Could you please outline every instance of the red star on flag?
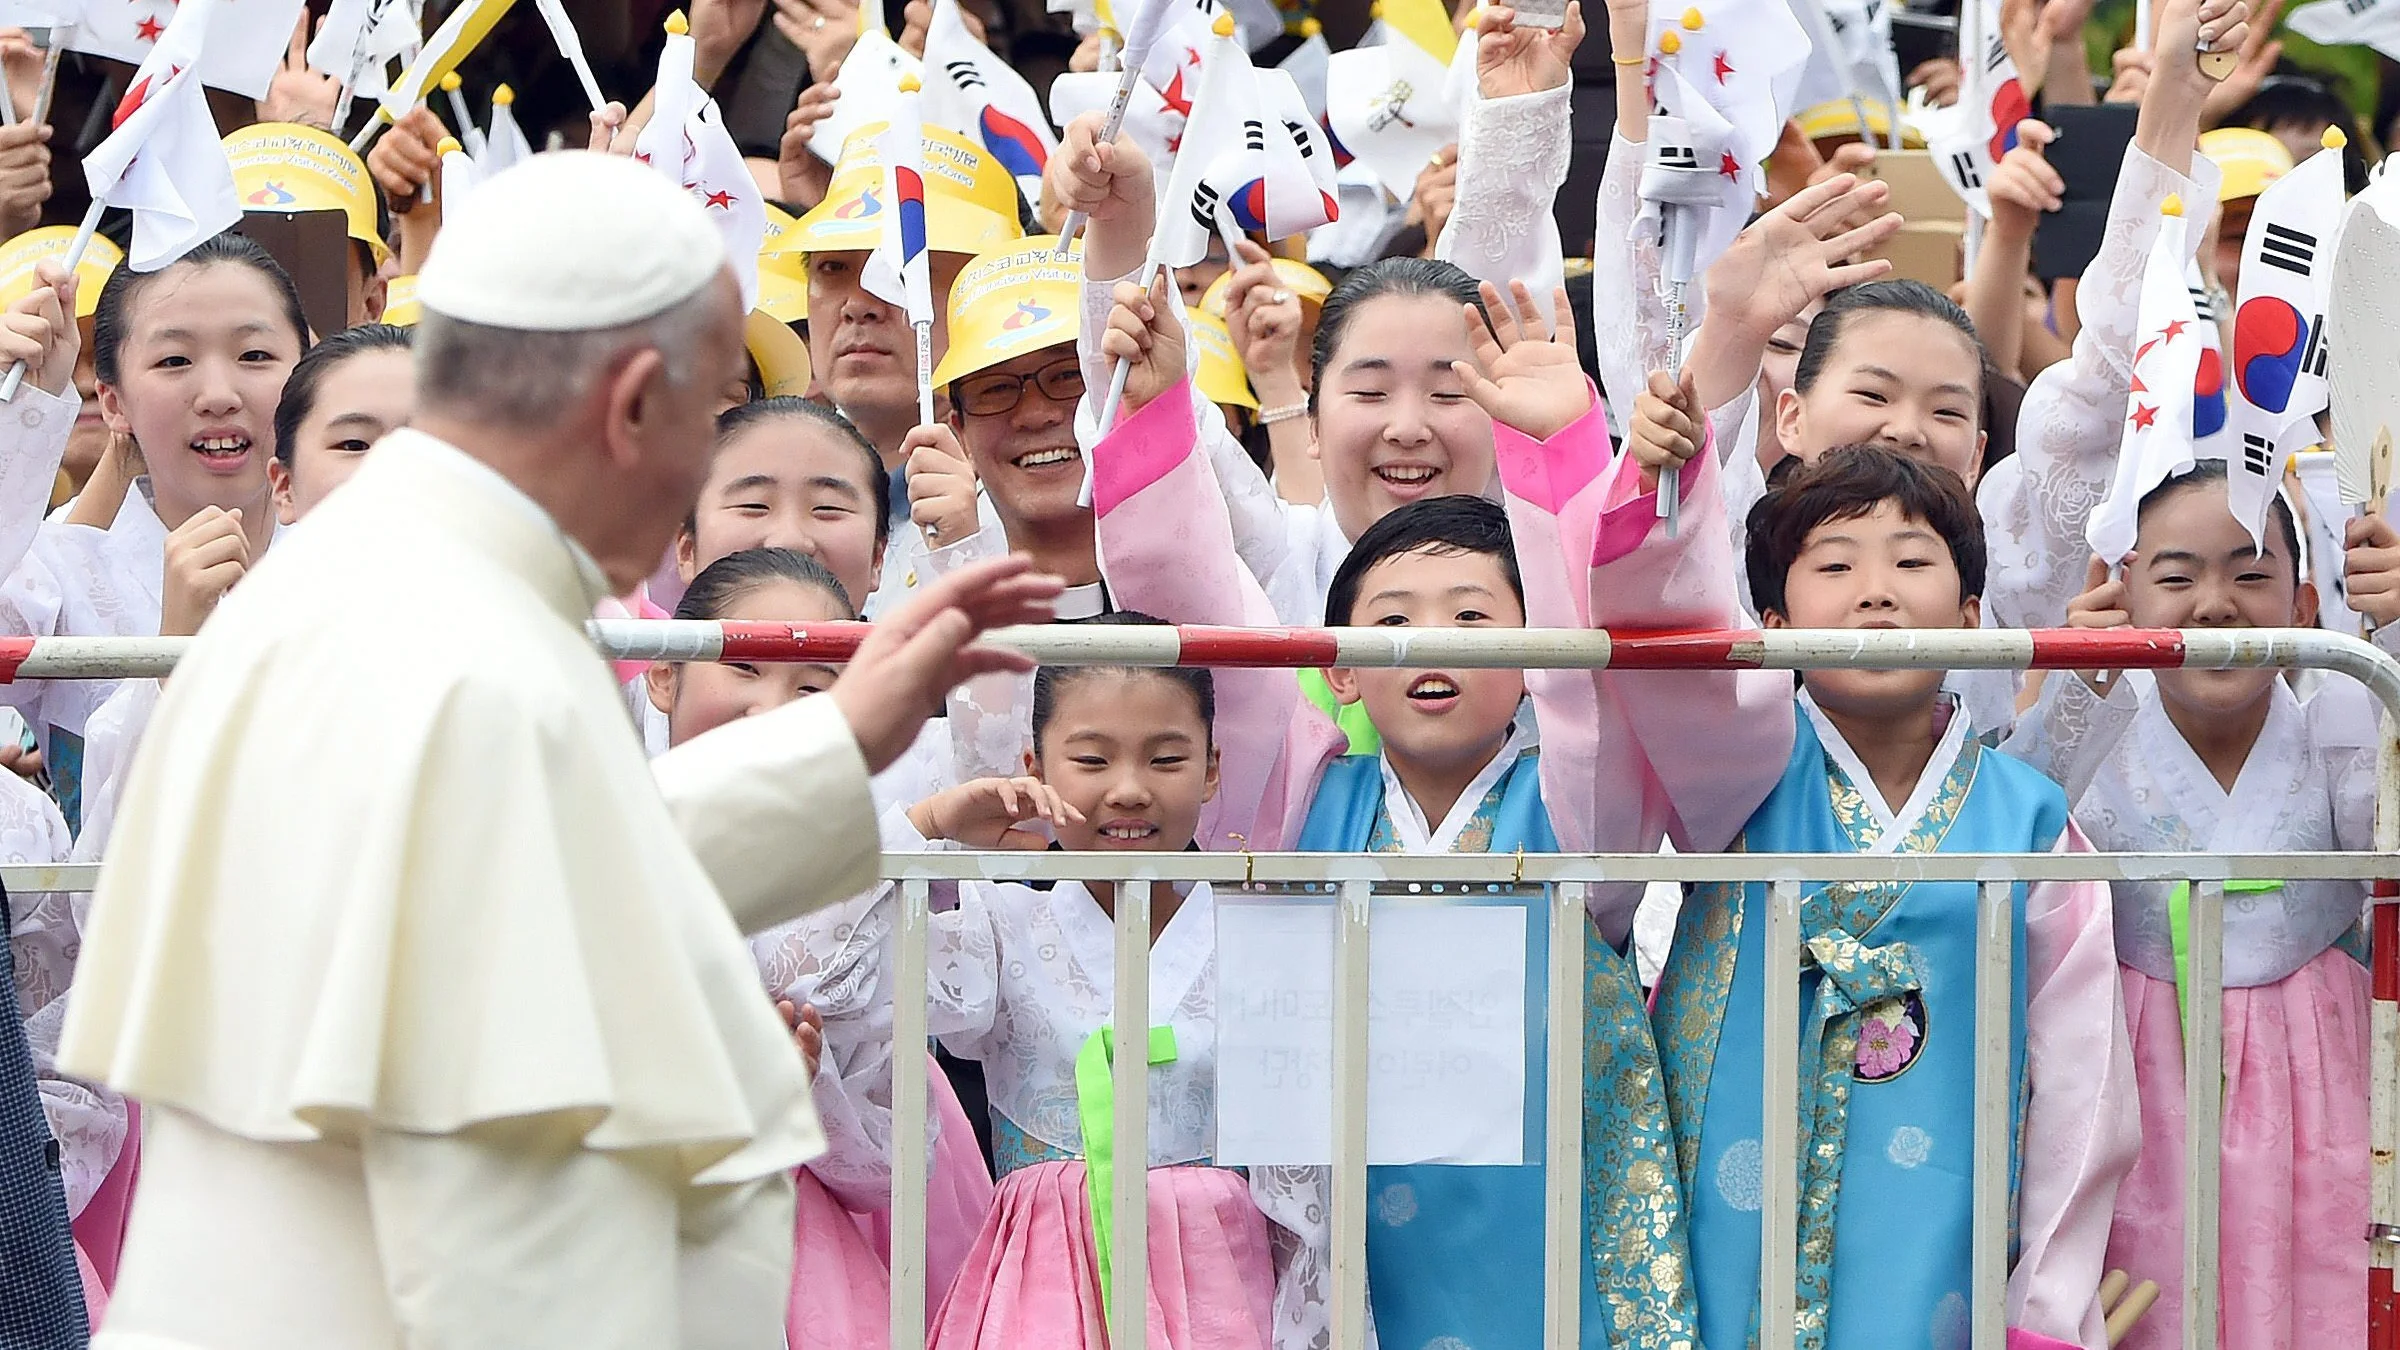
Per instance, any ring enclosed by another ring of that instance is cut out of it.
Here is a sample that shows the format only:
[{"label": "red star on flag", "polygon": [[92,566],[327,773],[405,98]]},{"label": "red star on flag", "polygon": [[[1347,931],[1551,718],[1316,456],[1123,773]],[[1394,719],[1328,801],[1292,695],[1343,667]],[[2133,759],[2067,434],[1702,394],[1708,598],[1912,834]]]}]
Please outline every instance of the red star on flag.
[{"label": "red star on flag", "polygon": [[137,23],[137,34],[140,39],[147,42],[154,42],[162,35],[164,26],[154,18],[146,17]]},{"label": "red star on flag", "polygon": [[2129,393],[2136,394],[2148,392],[2147,387],[2137,372],[2132,376]]},{"label": "red star on flag", "polygon": [[1730,179],[1739,179],[1741,172],[1741,167],[1735,157],[1729,152],[1722,152],[1718,173]]},{"label": "red star on flag", "polygon": [[705,194],[704,205],[712,209],[730,210],[732,199],[731,193],[726,191],[712,191]]},{"label": "red star on flag", "polygon": [[1734,71],[1724,51],[1719,51],[1716,55],[1713,62],[1713,73],[1717,82],[1721,85],[1725,83],[1727,78]]},{"label": "red star on flag", "polygon": [[2155,406],[2137,405],[2129,420],[2136,429],[2147,430],[2153,426],[2158,410]]},{"label": "red star on flag", "polygon": [[650,166],[653,162],[653,158],[648,152],[636,151],[631,157],[638,163]]},{"label": "red star on flag", "polygon": [[2161,334],[2161,341],[2171,341],[2179,336],[2187,325],[2185,321],[2177,319],[2166,324]]},{"label": "red star on flag", "polygon": [[1160,95],[1167,108],[1188,118],[1192,108],[1190,96],[1184,92],[1185,74],[1180,68]]}]

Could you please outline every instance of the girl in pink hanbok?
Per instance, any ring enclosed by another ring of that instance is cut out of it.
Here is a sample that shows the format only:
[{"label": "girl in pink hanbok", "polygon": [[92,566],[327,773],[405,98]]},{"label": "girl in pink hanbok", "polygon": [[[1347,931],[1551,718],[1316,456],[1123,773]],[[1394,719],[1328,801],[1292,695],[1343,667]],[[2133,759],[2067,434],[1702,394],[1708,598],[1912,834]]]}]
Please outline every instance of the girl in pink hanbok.
[{"label": "girl in pink hanbok", "polygon": [[[2266,880],[2229,882],[2224,906],[2222,1163],[2219,1344],[2239,1350],[2363,1344],[2368,1172],[2368,1005],[2363,882]],[[2277,670],[2057,674],[2005,749],[2028,759],[2065,785],[2078,823],[2101,850],[2234,852],[2372,849],[2377,716],[2373,702],[2353,680],[2331,676],[2305,697]],[[2165,1350],[2181,1337],[2189,885],[2160,880],[2114,882],[2115,931],[2140,1101],[2144,1150],[2118,1197],[2107,1262],[2162,1286],[2161,1300],[2122,1343],[2133,1350]],[[2304,627],[2314,625],[2318,603],[2288,503],[2275,498],[2257,543],[2229,509],[2224,463],[2211,460],[2163,483],[2141,502],[2137,543],[2116,573],[2095,557],[2067,618],[2075,627]],[[2392,575],[2389,551],[2353,548],[2352,576]]]},{"label": "girl in pink hanbok", "polygon": [[[920,1060],[929,1076],[929,1111],[938,1128],[928,1194],[928,1304],[938,1304],[959,1270],[992,1198],[991,1180],[948,1080],[920,1050],[894,1054],[890,888],[883,887],[757,935],[750,940],[768,995],[778,1001],[804,1049],[816,1051],[815,1100],[829,1150],[796,1173],[795,1269],[786,1332],[792,1350],[843,1350],[884,1344],[889,1337],[888,1209],[891,1191],[891,1092],[896,1063]],[[699,572],[676,609],[676,619],[820,622],[855,618],[840,582],[810,557],[777,547],[731,553]],[[726,663],[654,664],[646,678],[648,694],[666,719],[669,745],[830,688],[835,674],[827,666]]]}]

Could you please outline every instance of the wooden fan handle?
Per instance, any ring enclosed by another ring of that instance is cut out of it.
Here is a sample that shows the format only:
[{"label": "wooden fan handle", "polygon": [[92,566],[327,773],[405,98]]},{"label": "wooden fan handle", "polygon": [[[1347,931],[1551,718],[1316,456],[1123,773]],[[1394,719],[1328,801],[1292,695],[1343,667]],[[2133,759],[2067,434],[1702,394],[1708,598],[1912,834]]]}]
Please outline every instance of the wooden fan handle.
[{"label": "wooden fan handle", "polygon": [[2223,82],[2240,64],[2240,53],[2209,50],[2201,50],[2197,56],[2198,70],[2212,82]]},{"label": "wooden fan handle", "polygon": [[2154,1281],[2145,1280],[2130,1291],[2105,1321],[2108,1341],[2112,1347],[2119,1344],[2138,1320],[2147,1313],[2159,1296],[2160,1288]]}]

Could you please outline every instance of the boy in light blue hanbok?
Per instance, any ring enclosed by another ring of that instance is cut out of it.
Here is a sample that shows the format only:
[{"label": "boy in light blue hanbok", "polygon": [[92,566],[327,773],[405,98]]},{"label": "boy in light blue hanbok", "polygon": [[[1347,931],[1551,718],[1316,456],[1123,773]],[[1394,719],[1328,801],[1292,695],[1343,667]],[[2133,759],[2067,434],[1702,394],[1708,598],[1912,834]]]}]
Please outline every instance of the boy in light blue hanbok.
[{"label": "boy in light blue hanbok", "polygon": [[[2013,1111],[2006,1122],[1973,1118],[1977,886],[1971,883],[1806,887],[1802,899],[1798,1323],[1807,1350],[1964,1346],[1970,1320],[1972,1159],[1978,1129],[2009,1130],[2014,1211],[2006,1310],[2012,1348],[2107,1345],[2096,1297],[2115,1194],[2139,1147],[2128,1047],[2105,888],[2093,883],[2016,885],[2009,1048]],[[1798,697],[1771,715],[1792,733],[1791,751],[1733,847],[1759,852],[2032,852],[2088,848],[2069,820],[2062,790],[2025,764],[1985,750],[1942,685],[1943,671],[1810,671]],[[1763,885],[1691,886],[1657,992],[1654,1023],[1690,1218],[1702,1342],[1713,1350],[1755,1345],[1762,1251]],[[1770,628],[1975,627],[1985,559],[1975,507],[1955,474],[1877,445],[1833,449],[1770,491],[1748,520],[1751,589]],[[1724,529],[1707,517],[1685,528]]]},{"label": "boy in light blue hanbok", "polygon": [[[1217,847],[1404,852],[1530,852],[1722,847],[1749,809],[1712,803],[1710,766],[1645,752],[1713,726],[1754,731],[1743,760],[1780,762],[1786,742],[1760,714],[1789,698],[1779,679],[1756,672],[1687,676],[1640,672],[1332,669],[1326,680],[1339,699],[1364,703],[1383,740],[1378,754],[1345,756],[1346,738],[1286,671],[1223,671],[1219,686],[1223,777],[1201,837]],[[1473,496],[1432,497],[1402,505],[1363,530],[1327,595],[1331,621],[1357,626],[1722,627],[1732,623],[1730,547],[1723,531],[1687,530],[1668,540],[1615,458],[1591,387],[1573,360],[1570,327],[1557,342],[1502,319],[1498,334],[1473,326],[1476,377],[1453,382],[1488,413],[1506,506]],[[1685,1221],[1660,1072],[1626,943],[1639,888],[1595,889],[1586,941],[1582,1338],[1587,1350],[1696,1350],[1699,1342]],[[1540,1344],[1543,1324],[1543,1166],[1399,1166],[1370,1168],[1369,1297],[1381,1344],[1494,1350]],[[1274,613],[1235,555],[1221,492],[1199,452],[1189,398],[1173,387],[1128,395],[1131,411],[1091,453],[1103,572],[1122,601],[1179,623],[1273,624]],[[1111,327],[1161,347],[1174,335],[1164,306],[1137,322],[1121,303]],[[1531,924],[1529,1005],[1541,1007],[1544,924]],[[1546,1057],[1538,1015],[1524,1045],[1528,1083],[1543,1082]],[[1629,685],[1652,695],[1664,710],[1638,724],[1623,709]],[[1459,305],[1414,296],[1419,322],[1456,321]],[[1714,471],[1701,464],[1685,475],[1692,501],[1712,501]],[[1527,1157],[1542,1157],[1539,1094],[1528,1109]],[[1137,369],[1129,390],[1168,383]],[[1611,560],[1604,580],[1591,561],[1603,547]]]}]

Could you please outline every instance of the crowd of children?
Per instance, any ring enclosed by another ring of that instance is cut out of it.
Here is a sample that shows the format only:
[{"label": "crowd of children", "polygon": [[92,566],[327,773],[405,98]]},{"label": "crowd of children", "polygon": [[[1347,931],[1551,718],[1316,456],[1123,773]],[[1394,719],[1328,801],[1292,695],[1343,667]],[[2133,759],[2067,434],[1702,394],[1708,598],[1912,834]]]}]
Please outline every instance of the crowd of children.
[{"label": "crowd of children", "polygon": [[[2332,124],[2347,132],[2356,192],[2374,155],[2342,101],[2273,65],[2274,0],[2161,0],[2103,97],[2075,40],[2089,4],[2047,0],[2003,27],[2055,105],[2128,101],[2138,109],[2089,264],[2049,283],[2028,271],[2078,145],[2038,119],[2007,128],[1972,269],[1902,276],[1890,254],[1908,221],[1840,108],[1792,123],[1761,208],[1693,283],[1696,322],[1678,350],[1668,251],[1638,211],[1653,104],[1649,0],[1606,0],[1617,125],[1587,192],[1594,234],[1561,242],[1586,35],[1579,4],[1553,29],[1465,4],[1456,144],[1320,240],[1220,239],[1216,259],[1147,281],[1167,166],[1089,113],[1066,121],[1038,179],[956,128],[923,128],[936,417],[920,417],[915,333],[873,275],[885,174],[872,133],[812,161],[810,137],[838,103],[824,0],[695,5],[717,51],[796,47],[812,74],[759,178],[772,205],[744,386],[725,390],[705,477],[669,557],[611,615],[808,623],[867,618],[966,563],[1019,551],[1065,580],[1064,622],[1607,630],[2335,627],[2390,645],[2400,613],[2400,537],[2377,510],[2349,519],[2297,461],[2254,537],[2220,458],[2202,457],[2141,495],[2129,552],[2093,554],[2143,354],[2142,280],[2176,202],[2199,293],[2229,325],[2252,205]],[[2371,849],[2378,711],[2354,681],[2274,672],[1618,671],[1096,668],[976,678],[872,786],[886,850],[1846,853]],[[1116,1029],[1112,885],[990,881],[939,888],[930,942],[929,1047],[893,1044],[897,892],[884,886],[752,938],[758,977],[811,1073],[829,1151],[800,1171],[787,1345],[847,1350],[889,1339],[893,1150],[929,1149],[928,1310],[938,1350],[1103,1347],[1114,1301],[1143,1298],[1152,1344],[1181,1350],[1312,1350],[1329,1342],[1334,1276],[1327,1169],[1218,1161],[1218,908],[1207,884],[1159,887],[1151,901],[1151,1026]],[[1978,1133],[2010,1140],[2010,1346],[2181,1345],[2189,886],[2016,882],[2007,1036],[1976,1027],[1977,885],[1808,886],[1801,902],[1799,1333],[1808,1350],[1967,1344]],[[103,236],[65,273],[70,228],[22,228],[0,245],[0,358],[27,373],[0,422],[0,632],[30,637],[187,635],[413,411],[411,264],[439,229],[440,121],[420,108],[359,157],[323,129],[266,119],[225,139],[245,199],[338,214],[344,324],[305,308],[293,261],[235,229],[141,273]],[[1758,1336],[1765,1064],[1764,885],[1589,891],[1577,1289],[1592,1350],[1741,1350]],[[2224,914],[2221,1345],[2257,1350],[2362,1344],[2370,1140],[2365,883],[2230,882]],[[1374,1334],[1390,1350],[1529,1348],[1543,1331],[1545,1173],[1537,1092],[1521,1166],[1371,1166],[1366,1277]],[[141,1104],[51,1069],[85,915],[81,897],[36,895],[9,911],[14,975],[93,1324],[101,1324],[140,1171]],[[103,860],[160,682],[20,680],[1,685],[0,857]],[[622,666],[629,724],[653,754],[831,687],[832,668],[726,661]],[[1124,1035],[1149,1039],[1148,1156],[1111,1157],[1106,1059]],[[1109,1177],[1137,1165],[1150,1177],[1147,1289],[1116,1288],[1107,1253]],[[1988,1041],[2009,1055],[2008,1120],[1973,1113],[1974,1054]],[[932,1139],[893,1137],[894,1075],[926,1073]],[[593,115],[592,148],[630,154],[648,103]],[[2129,1329],[2108,1319],[2112,1271],[2165,1290]],[[2202,66],[2209,50],[2241,51],[2237,108]],[[1545,1081],[1547,1031],[1532,1020],[1521,1047],[1528,1084]],[[45,149],[0,128],[0,172]],[[1956,65],[1934,60],[1910,80],[1955,95]]]}]

